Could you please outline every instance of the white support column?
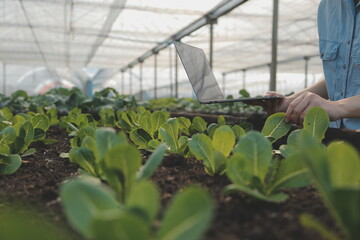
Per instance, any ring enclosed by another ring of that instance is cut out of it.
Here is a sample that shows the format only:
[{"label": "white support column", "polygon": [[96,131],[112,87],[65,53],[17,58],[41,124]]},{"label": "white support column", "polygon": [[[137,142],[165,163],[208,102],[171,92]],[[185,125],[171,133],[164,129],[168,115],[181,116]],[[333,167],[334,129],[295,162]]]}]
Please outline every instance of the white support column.
[{"label": "white support column", "polygon": [[224,96],[226,97],[225,91],[226,89],[226,75],[224,72],[222,75],[223,79],[222,77],[223,84],[222,88],[223,87],[222,91]]},{"label": "white support column", "polygon": [[212,69],[213,65],[213,24],[215,23],[211,22],[210,25],[210,35],[209,50],[209,60],[210,66]]},{"label": "white support column", "polygon": [[305,63],[305,71],[304,75],[305,73],[305,77],[304,81],[305,79],[305,83],[304,85],[306,89],[308,85],[308,67],[310,58],[306,56],[304,57]]},{"label": "white support column", "polygon": [[154,53],[154,99],[157,99],[157,54],[159,53]]},{"label": "white support column", "polygon": [[129,95],[132,95],[132,67],[130,67],[129,72]]},{"label": "white support column", "polygon": [[143,99],[143,61],[140,61],[139,68],[140,68],[139,71],[139,81],[140,87],[139,85],[140,89],[140,101],[144,100]]},{"label": "white support column", "polygon": [[4,62],[2,65],[3,70],[2,68],[3,72],[3,94],[6,95],[6,86],[7,82],[6,71],[6,65]]},{"label": "white support column", "polygon": [[168,47],[169,51],[169,76],[170,92],[170,97],[173,97],[173,86],[172,81],[173,75],[172,66],[173,68],[172,63],[172,50],[170,46]]},{"label": "white support column", "polygon": [[271,62],[270,81],[270,85],[269,87],[270,91],[276,91],[276,86],[277,66],[277,55],[278,35],[278,27],[279,7],[279,0],[273,0],[273,13],[272,32],[272,57]]},{"label": "white support column", "polygon": [[121,86],[121,94],[124,95],[125,93],[124,88],[125,84],[124,81],[125,83],[124,75],[124,71],[120,72],[122,73]]},{"label": "white support column", "polygon": [[178,98],[178,57],[176,53],[175,54],[175,98]]},{"label": "white support column", "polygon": [[243,69],[242,71],[243,75],[242,76],[243,84],[242,88],[245,89],[246,89],[246,69]]}]

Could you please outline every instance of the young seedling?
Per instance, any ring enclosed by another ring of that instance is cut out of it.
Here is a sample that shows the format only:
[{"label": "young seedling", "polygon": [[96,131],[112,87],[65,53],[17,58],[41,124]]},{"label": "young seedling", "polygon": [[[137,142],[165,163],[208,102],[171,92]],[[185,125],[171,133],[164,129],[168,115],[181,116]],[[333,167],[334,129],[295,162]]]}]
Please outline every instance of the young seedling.
[{"label": "young seedling", "polygon": [[276,113],[267,118],[267,119],[262,130],[262,134],[268,138],[272,143],[279,139],[287,134],[291,127],[291,124],[285,122],[285,113]]},{"label": "young seedling", "polygon": [[305,116],[303,125],[303,129],[297,130],[292,132],[288,137],[287,141],[287,145],[282,145],[279,150],[284,157],[288,157],[293,154],[297,154],[301,153],[302,143],[301,137],[304,133],[308,134],[313,137],[316,141],[320,143],[323,139],[325,135],[325,133],[328,128],[330,121],[327,112],[323,109],[319,107],[312,107]]},{"label": "young seedling", "polygon": [[172,153],[177,154],[187,155],[188,149],[188,137],[186,136],[180,136],[179,138],[179,124],[177,118],[171,118],[167,120],[167,122],[162,125],[159,132],[160,134],[160,139],[164,141],[167,144],[168,148],[168,152]]},{"label": "young seedling", "polygon": [[276,159],[273,162],[272,148],[271,143],[268,138],[257,132],[251,131],[242,137],[237,145],[233,150],[234,154],[227,162],[226,167],[226,171],[227,175],[233,184],[226,186],[225,193],[229,193],[239,191],[243,192],[261,200],[272,202],[284,202],[288,197],[286,194],[277,192],[284,188],[289,188],[302,187],[310,184],[307,170],[303,163],[299,157],[295,157],[284,159],[280,161]]},{"label": "young seedling", "polygon": [[168,113],[162,111],[158,111],[153,113],[148,112],[144,112],[141,116],[137,125],[132,127],[130,134],[130,138],[140,149],[144,149],[152,151],[160,144],[159,137],[160,128],[165,124],[168,118]]},{"label": "young seedling", "polygon": [[259,133],[253,132],[248,133],[240,139],[238,145],[233,149],[234,154],[227,163],[227,174],[233,184],[227,187],[224,192],[241,191],[263,200],[273,202],[281,202],[286,200],[288,196],[283,193],[278,193],[278,191],[284,188],[293,188],[306,186],[311,183],[307,167],[302,159],[303,157],[302,151],[303,145],[302,139],[304,135],[308,135],[313,136],[319,143],[323,138],[329,123],[329,119],[325,110],[314,106],[307,114],[304,121],[304,129],[295,131],[290,134],[288,138],[288,145],[281,146],[280,150],[285,159],[281,160],[276,159],[272,160],[272,150],[271,143],[275,141],[286,134],[291,127],[284,122],[285,113],[278,113],[273,115],[268,118],[262,131],[263,135]]},{"label": "young seedling", "polygon": [[[142,161],[140,152],[136,147],[128,143],[125,135],[123,134],[117,135],[113,129],[105,128],[100,128],[95,131],[94,136],[88,135],[84,137],[80,147],[72,148],[69,153],[70,161],[77,163],[86,171],[92,175],[106,180],[116,193],[119,200],[123,202],[125,198],[136,178],[143,179],[151,176],[152,173],[161,162],[165,149],[165,145],[160,145],[158,148],[150,157],[147,164],[143,167],[141,168],[141,162]],[[136,176],[140,168],[141,172],[140,176]]]},{"label": "young seedling", "polygon": [[212,139],[204,134],[195,134],[192,138],[189,143],[189,147],[192,154],[199,160],[204,161],[205,171],[210,175],[223,174],[225,170],[225,160],[230,154],[235,144],[235,135],[232,129],[226,125],[218,127],[215,131]]},{"label": "young seedling", "polygon": [[196,116],[193,120],[191,126],[189,128],[191,134],[200,133],[204,133],[207,127],[207,123],[206,122],[203,118]]},{"label": "young seedling", "polygon": [[156,232],[152,227],[152,223],[155,219],[158,213],[159,205],[159,193],[154,184],[149,181],[141,181],[134,184],[127,197],[125,203],[119,203],[112,192],[95,180],[91,179],[75,179],[62,185],[60,193],[65,212],[72,226],[86,238],[102,240],[127,239],[140,239],[144,240],[148,239],[171,240],[195,240],[200,238],[208,226],[212,218],[214,208],[213,203],[208,193],[205,192],[197,187],[188,187],[175,196],[165,214],[159,229]]},{"label": "young seedling", "polygon": [[[309,134],[304,134],[302,140],[302,149],[305,154],[305,158],[307,165],[310,170],[317,187],[330,211],[338,224],[347,240],[355,240],[360,239],[360,234],[359,230],[360,222],[360,158],[356,149],[350,145],[344,142],[336,142],[332,143],[326,148],[318,142],[320,138],[315,138]],[[321,228],[312,228],[320,231],[323,236],[331,236],[327,239],[341,239],[333,233],[314,218],[304,215],[301,219],[303,225],[309,227],[311,222],[315,222],[317,226],[321,226]]]}]

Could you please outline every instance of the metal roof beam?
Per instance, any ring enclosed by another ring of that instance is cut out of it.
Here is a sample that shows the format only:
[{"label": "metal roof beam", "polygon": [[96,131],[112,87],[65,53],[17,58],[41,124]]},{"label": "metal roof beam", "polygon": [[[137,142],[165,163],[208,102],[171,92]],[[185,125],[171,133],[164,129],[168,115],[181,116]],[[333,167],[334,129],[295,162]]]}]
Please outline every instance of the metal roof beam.
[{"label": "metal roof beam", "polygon": [[[244,68],[237,69],[221,73],[224,74],[229,74],[239,72],[246,70],[246,71],[248,70],[260,68],[265,67],[267,67],[271,64],[269,63],[264,63],[266,64],[262,64],[248,67]],[[313,55],[309,55],[300,57],[295,57],[279,61],[277,61],[277,64],[279,64],[296,61],[304,60],[304,58],[306,58],[310,59],[315,57],[319,57],[319,55],[317,54]]]},{"label": "metal roof beam", "polygon": [[228,13],[240,5],[248,1],[249,0],[227,0],[222,2],[199,19],[193,22],[178,32],[162,42],[150,50],[144,53],[143,55],[129,63],[129,64],[121,68],[122,73],[129,68],[135,65],[141,61],[143,61],[152,55],[157,53],[161,50],[165,48],[169,45],[174,41],[179,41],[179,40],[206,25],[211,21],[215,20],[224,15]]}]

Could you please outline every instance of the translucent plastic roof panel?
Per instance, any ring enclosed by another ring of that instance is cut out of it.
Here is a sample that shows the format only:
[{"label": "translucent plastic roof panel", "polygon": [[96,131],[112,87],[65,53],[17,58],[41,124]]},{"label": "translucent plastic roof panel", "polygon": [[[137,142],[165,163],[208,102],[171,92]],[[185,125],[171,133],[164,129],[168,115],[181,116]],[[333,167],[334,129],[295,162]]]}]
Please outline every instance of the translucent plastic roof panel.
[{"label": "translucent plastic roof panel", "polygon": [[192,0],[174,1],[160,0],[32,0],[2,0],[0,4],[0,61],[15,64],[26,64],[53,67],[73,67],[118,68],[150,48],[154,45],[178,30],[201,16],[218,4],[221,0],[211,0],[196,2]]},{"label": "translucent plastic roof panel", "polygon": [[[114,75],[120,69],[126,66],[160,43],[201,17],[220,4],[231,0],[185,0],[179,1],[157,0],[1,0],[0,5],[0,61],[9,65],[24,65],[54,69],[64,68],[66,73],[80,68],[110,69],[111,74],[104,74],[107,78]],[[214,44],[213,65],[216,76],[221,79],[221,73],[227,73],[229,80],[231,73],[243,70],[268,74],[271,58],[272,0],[248,0],[228,14],[221,17],[214,26]],[[321,63],[318,57],[318,43],[316,23],[317,8],[320,0],[281,0],[279,12],[278,51],[279,73],[304,73],[305,57],[312,57],[308,68],[309,74],[321,73]],[[174,80],[174,68],[175,50],[163,49],[157,56],[158,76],[158,86],[165,86]],[[209,53],[210,30],[208,25],[185,37],[182,41],[204,49],[207,54]],[[154,85],[154,56],[145,60],[144,65],[143,81],[144,88],[151,89]],[[140,66],[133,66],[133,92],[139,91],[138,70]],[[95,85],[105,84],[106,77],[97,76]],[[127,70],[125,81],[129,82]],[[73,82],[77,85],[76,78]]]},{"label": "translucent plastic roof panel", "polygon": [[[223,73],[265,65],[271,63],[272,23],[272,15],[273,1],[254,0],[250,0],[232,11],[232,12],[218,19],[218,23],[214,27],[214,69]],[[306,56],[315,57],[318,53],[318,42],[316,22],[316,17],[319,0],[281,0],[279,6],[278,52],[278,61],[291,61],[295,58],[301,59]],[[186,42],[205,49],[209,49],[209,30],[200,29],[199,31],[191,36],[186,38]],[[292,71],[302,71],[302,64],[301,67]]]}]

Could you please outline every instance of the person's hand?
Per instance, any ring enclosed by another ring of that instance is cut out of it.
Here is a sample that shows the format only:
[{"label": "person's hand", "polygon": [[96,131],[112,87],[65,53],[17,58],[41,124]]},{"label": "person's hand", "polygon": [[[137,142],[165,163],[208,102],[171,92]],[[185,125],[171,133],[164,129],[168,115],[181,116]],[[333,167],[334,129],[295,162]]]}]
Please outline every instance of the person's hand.
[{"label": "person's hand", "polygon": [[266,110],[269,114],[271,113],[282,112],[286,112],[287,109],[289,105],[294,98],[290,97],[286,97],[278,92],[270,91],[266,93],[265,96],[273,96],[282,97],[278,100],[280,101],[275,102],[275,104],[268,104],[268,106],[264,106],[265,112]]},{"label": "person's hand", "polygon": [[287,108],[286,113],[286,121],[291,121],[299,125],[302,125],[304,117],[307,112],[311,107],[316,106],[322,107],[324,109],[328,112],[330,120],[333,121],[340,119],[340,114],[341,110],[336,102],[327,100],[323,98],[316,94],[306,91],[305,91],[290,102]]}]

